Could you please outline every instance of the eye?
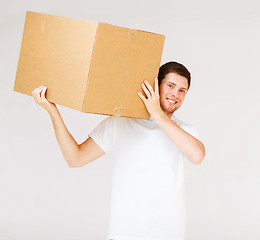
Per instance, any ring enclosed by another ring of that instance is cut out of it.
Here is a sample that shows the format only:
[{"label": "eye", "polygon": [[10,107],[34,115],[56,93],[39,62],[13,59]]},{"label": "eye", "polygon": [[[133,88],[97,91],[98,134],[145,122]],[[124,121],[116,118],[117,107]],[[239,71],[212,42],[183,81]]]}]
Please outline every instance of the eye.
[{"label": "eye", "polygon": [[169,85],[167,86],[171,88],[173,86],[171,84],[167,84]]}]

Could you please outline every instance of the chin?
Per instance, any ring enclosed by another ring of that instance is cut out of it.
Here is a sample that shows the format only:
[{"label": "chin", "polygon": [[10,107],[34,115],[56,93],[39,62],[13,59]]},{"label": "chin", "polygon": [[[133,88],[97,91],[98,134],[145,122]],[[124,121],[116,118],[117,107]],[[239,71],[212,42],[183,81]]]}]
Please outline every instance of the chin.
[{"label": "chin", "polygon": [[176,110],[178,110],[179,107],[174,107],[176,108],[170,108],[166,109],[166,112],[173,114]]},{"label": "chin", "polygon": [[176,105],[178,106],[174,105],[176,106],[171,106],[166,102],[165,104],[161,105],[162,110],[167,113],[169,114],[173,114],[177,109],[180,109],[178,108],[182,105]]},{"label": "chin", "polygon": [[166,113],[168,114],[166,115],[171,114],[172,115],[177,109],[168,108],[164,108],[163,111]]}]

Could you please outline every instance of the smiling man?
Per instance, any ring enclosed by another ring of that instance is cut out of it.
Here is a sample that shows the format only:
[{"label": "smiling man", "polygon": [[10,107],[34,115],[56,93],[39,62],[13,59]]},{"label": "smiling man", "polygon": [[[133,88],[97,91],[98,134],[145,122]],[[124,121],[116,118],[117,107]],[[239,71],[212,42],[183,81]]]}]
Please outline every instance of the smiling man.
[{"label": "smiling man", "polygon": [[200,164],[205,154],[204,145],[199,141],[196,128],[177,119],[173,114],[182,104],[190,85],[190,73],[182,64],[175,62],[168,62],[160,67],[158,79],[156,77],[154,90],[146,80],[142,85],[145,95],[138,91],[138,95],[145,105],[151,116],[149,120],[113,116],[106,118],[90,133],[88,139],[78,145],[67,129],[55,104],[48,102],[45,97],[46,87],[42,86],[33,91],[34,100],[48,111],[52,120],[56,136],[64,157],[70,167],[81,167],[109,152],[113,161],[113,182],[108,240],[181,240],[185,239],[186,210],[185,206],[183,161],[188,160],[195,164]]}]

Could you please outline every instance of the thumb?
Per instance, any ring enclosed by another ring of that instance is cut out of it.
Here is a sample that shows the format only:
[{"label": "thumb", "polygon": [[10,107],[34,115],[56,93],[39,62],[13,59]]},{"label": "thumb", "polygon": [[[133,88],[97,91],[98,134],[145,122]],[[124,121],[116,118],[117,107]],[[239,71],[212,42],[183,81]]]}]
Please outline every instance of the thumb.
[{"label": "thumb", "polygon": [[45,96],[46,90],[47,92],[47,87],[44,87],[43,91],[41,92],[41,96],[42,100],[46,99]]}]

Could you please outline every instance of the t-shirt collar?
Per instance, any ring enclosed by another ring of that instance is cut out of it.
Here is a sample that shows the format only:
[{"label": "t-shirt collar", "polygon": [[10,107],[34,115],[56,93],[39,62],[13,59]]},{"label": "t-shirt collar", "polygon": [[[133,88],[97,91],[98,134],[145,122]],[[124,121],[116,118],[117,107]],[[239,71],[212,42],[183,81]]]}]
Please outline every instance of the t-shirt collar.
[{"label": "t-shirt collar", "polygon": [[[175,121],[176,117],[175,118],[174,113],[171,118],[171,120]],[[150,118],[147,120],[151,121],[155,121],[154,120],[150,114]]]}]

